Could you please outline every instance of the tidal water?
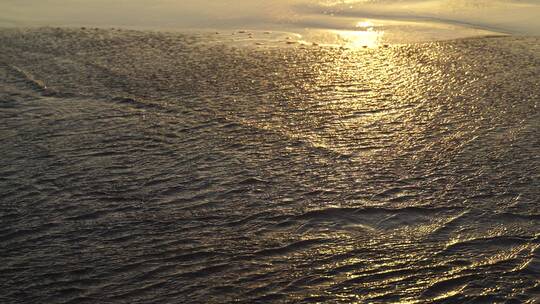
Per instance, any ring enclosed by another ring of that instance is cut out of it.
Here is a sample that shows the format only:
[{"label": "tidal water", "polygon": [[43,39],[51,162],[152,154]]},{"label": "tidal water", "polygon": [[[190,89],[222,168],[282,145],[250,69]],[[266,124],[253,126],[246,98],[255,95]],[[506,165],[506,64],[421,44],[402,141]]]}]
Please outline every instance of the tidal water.
[{"label": "tidal water", "polygon": [[0,303],[522,303],[537,303],[540,293],[540,37],[496,37],[370,47],[338,47],[313,45],[265,32],[175,33],[121,30],[41,28],[37,29],[0,29]]}]

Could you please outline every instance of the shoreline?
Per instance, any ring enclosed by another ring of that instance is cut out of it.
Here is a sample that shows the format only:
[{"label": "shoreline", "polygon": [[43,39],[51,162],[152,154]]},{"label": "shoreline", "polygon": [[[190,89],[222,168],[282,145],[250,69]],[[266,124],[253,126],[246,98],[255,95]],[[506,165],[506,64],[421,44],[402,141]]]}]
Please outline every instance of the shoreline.
[{"label": "shoreline", "polygon": [[208,42],[229,43],[240,45],[265,46],[277,47],[282,46],[314,46],[352,49],[371,48],[393,45],[407,45],[473,39],[513,37],[540,37],[533,35],[522,35],[498,32],[486,31],[471,32],[467,35],[447,36],[410,39],[405,38],[387,37],[397,34],[390,32],[371,30],[357,30],[315,29],[311,28],[298,31],[285,28],[281,29],[235,28],[219,29],[213,28],[182,28],[137,27],[91,26],[78,26],[72,25],[54,26],[50,25],[40,26],[0,26],[0,30],[12,30],[37,31],[50,29],[73,30],[100,30],[107,31],[145,33],[157,33],[185,35],[190,35],[194,37],[211,38]]}]

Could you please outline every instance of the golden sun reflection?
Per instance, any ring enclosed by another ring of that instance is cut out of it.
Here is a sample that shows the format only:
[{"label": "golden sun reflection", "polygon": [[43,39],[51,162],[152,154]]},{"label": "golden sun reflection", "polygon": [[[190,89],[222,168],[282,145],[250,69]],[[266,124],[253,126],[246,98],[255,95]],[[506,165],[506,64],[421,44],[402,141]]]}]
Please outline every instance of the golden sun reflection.
[{"label": "golden sun reflection", "polygon": [[356,31],[334,31],[334,33],[338,35],[343,41],[346,47],[354,48],[371,47],[375,47],[381,44],[384,32],[380,31],[375,31],[370,28],[366,30]]},{"label": "golden sun reflection", "polygon": [[359,30],[337,31],[333,32],[338,35],[345,44],[346,47],[354,48],[371,47],[375,47],[381,44],[384,31],[379,31],[375,30],[375,24],[370,21],[359,21],[355,26]]},{"label": "golden sun reflection", "polygon": [[371,29],[375,26],[373,22],[369,21],[361,21],[356,24],[356,27],[361,28],[371,28]]}]

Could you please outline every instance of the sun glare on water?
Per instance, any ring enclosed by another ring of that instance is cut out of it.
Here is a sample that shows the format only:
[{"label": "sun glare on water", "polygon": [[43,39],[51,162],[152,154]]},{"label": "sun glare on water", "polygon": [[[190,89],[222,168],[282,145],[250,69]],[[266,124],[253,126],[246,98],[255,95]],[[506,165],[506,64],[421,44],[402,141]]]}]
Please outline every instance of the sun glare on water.
[{"label": "sun glare on water", "polygon": [[344,46],[351,48],[356,48],[377,47],[382,43],[382,39],[384,35],[384,31],[377,30],[376,26],[373,22],[369,21],[361,21],[356,24],[356,30],[340,30],[332,31],[337,34],[344,43]]}]

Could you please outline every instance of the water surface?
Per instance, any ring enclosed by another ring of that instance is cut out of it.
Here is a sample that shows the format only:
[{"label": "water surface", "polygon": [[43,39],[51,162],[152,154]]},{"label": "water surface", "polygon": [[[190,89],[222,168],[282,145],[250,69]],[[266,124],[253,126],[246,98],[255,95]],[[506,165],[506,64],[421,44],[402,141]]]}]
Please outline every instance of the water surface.
[{"label": "water surface", "polygon": [[0,132],[0,302],[5,303],[316,303],[387,302],[454,303],[534,302],[540,295],[540,167],[539,106],[540,39],[532,37],[501,37],[374,47],[345,48],[300,44],[295,37],[261,32],[186,34],[119,30],[42,28],[29,30],[7,29],[0,30]]}]

